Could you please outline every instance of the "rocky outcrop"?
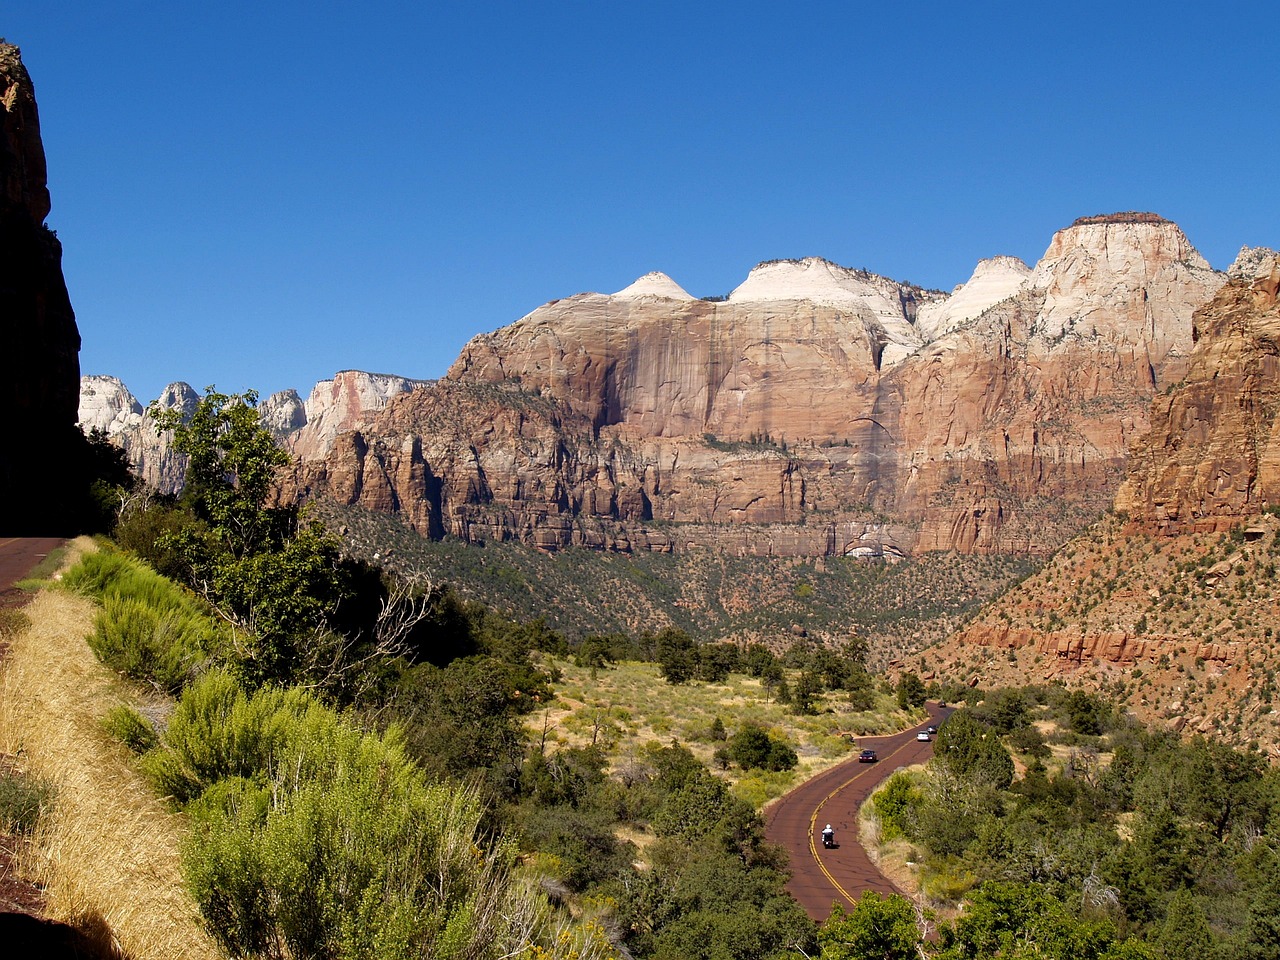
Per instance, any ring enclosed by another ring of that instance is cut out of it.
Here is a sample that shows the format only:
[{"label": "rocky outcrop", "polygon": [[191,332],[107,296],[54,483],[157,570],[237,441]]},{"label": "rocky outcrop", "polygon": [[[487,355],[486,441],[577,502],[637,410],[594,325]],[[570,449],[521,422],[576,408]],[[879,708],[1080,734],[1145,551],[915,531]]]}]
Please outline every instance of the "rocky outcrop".
[{"label": "rocky outcrop", "polygon": [[1116,497],[1116,507],[1138,523],[1166,533],[1226,529],[1270,506],[1280,504],[1280,340],[1280,259],[1273,251],[1245,248],[1230,270],[1228,282],[1211,302],[1196,313],[1194,323],[1196,343],[1183,381],[1153,401],[1150,432],[1134,449],[1130,474]]},{"label": "rocky outcrop", "polygon": [[1146,427],[1151,396],[1182,371],[1192,342],[1191,312],[1222,284],[1174,224],[1150,214],[1088,218],[1058,232],[1034,271],[1010,257],[986,261],[950,296],[815,259],[761,263],[723,303],[695,300],[663,274],[650,274],[614,295],[589,293],[550,302],[509,327],[471,340],[440,385],[394,401],[356,433],[342,436],[329,456],[303,464],[288,483],[288,496],[331,494],[343,502],[399,513],[424,534],[523,540],[546,548],[572,543],[676,550],[726,537],[707,533],[703,525],[764,525],[791,533],[774,539],[799,554],[853,553],[870,538],[879,552],[1048,550],[1109,502],[1122,476],[1130,441]]},{"label": "rocky outcrop", "polygon": [[[383,409],[390,398],[431,382],[396,376],[349,370],[316,384],[305,404],[294,389],[276,392],[258,404],[261,422],[290,450],[299,456],[322,457],[330,451],[336,436],[361,424],[364,419]],[[172,449],[172,433],[157,433],[150,416],[121,380],[115,377],[95,375],[81,377],[78,416],[82,430],[101,429],[127,453],[134,472],[151,488],[168,495],[180,491],[185,477],[186,458]],[[193,413],[200,397],[185,381],[170,383],[151,405],[162,410],[178,409],[186,417]]]},{"label": "rocky outcrop", "polygon": [[313,459],[326,455],[332,448],[334,441],[339,434],[350,430],[385,407],[390,398],[430,384],[432,381],[416,380],[395,375],[371,373],[357,370],[343,370],[330,379],[319,381],[313,388],[305,404],[301,420],[296,429],[287,435],[286,445],[298,456]]},{"label": "rocky outcrop", "polygon": [[[149,487],[167,495],[181,490],[186,468],[186,457],[172,448],[172,432],[158,433],[146,411],[120,379],[112,376],[90,375],[80,379],[79,421],[82,430],[100,429],[127,453],[133,472]],[[162,410],[177,409],[186,417],[193,413],[200,396],[185,382],[170,383],[151,405]]]},{"label": "rocky outcrop", "polygon": [[61,268],[62,246],[45,222],[51,207],[34,89],[16,47],[0,42],[0,403],[7,415],[6,443],[0,457],[0,534],[75,532],[79,521],[78,508],[84,501],[86,445],[76,426],[80,339]]}]

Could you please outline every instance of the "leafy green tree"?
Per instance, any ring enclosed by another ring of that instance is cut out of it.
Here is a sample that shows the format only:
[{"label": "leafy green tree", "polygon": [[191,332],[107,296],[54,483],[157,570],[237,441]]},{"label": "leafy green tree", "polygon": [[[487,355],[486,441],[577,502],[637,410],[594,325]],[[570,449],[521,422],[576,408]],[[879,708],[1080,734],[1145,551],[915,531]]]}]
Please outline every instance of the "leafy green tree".
[{"label": "leafy green tree", "polygon": [[1209,923],[1197,899],[1189,890],[1179,889],[1170,900],[1165,915],[1165,919],[1155,938],[1155,945],[1164,960],[1202,960],[1213,955],[1214,939]]},{"label": "leafy green tree", "polygon": [[747,673],[754,678],[762,678],[766,670],[777,663],[777,658],[767,647],[759,643],[751,643],[745,652],[744,665]]},{"label": "leafy green tree", "polygon": [[237,558],[263,548],[287,531],[292,511],[265,508],[278,469],[288,463],[290,459],[261,424],[257,409],[258,394],[253,390],[240,394],[222,394],[209,386],[189,419],[184,420],[180,411],[152,408],[150,412],[158,431],[172,430],[174,448],[189,457],[182,498],[206,522],[223,547]]},{"label": "leafy green tree", "polygon": [[894,893],[885,898],[873,891],[865,891],[851,910],[847,911],[837,902],[829,918],[820,930],[818,936],[823,960],[918,960],[924,937],[918,925],[914,908],[908,900]]},{"label": "leafy green tree", "polygon": [[913,672],[905,672],[900,676],[897,686],[897,697],[900,709],[923,706],[926,698],[925,686],[919,676]]},{"label": "leafy green tree", "polygon": [[1072,728],[1076,733],[1089,736],[1101,735],[1111,723],[1113,711],[1099,696],[1078,690],[1072,692],[1067,698],[1065,706]]},{"label": "leafy green tree", "polygon": [[846,679],[846,688],[851,709],[858,711],[871,710],[875,705],[876,696],[874,680],[865,668],[859,664],[851,668]]},{"label": "leafy green tree", "polygon": [[1011,757],[994,730],[979,721],[966,709],[955,713],[942,725],[936,738],[933,763],[937,764],[962,781],[977,781],[1001,790],[1007,789],[1013,781],[1014,767]]},{"label": "leafy green tree", "polygon": [[807,668],[802,670],[792,691],[792,706],[795,713],[802,715],[808,715],[814,713],[814,699],[823,691],[822,683],[818,673],[811,669]]},{"label": "leafy green tree", "polygon": [[696,669],[695,646],[693,640],[683,631],[676,628],[668,627],[659,633],[655,640],[656,651],[661,673],[668,683],[679,685],[694,678]]}]

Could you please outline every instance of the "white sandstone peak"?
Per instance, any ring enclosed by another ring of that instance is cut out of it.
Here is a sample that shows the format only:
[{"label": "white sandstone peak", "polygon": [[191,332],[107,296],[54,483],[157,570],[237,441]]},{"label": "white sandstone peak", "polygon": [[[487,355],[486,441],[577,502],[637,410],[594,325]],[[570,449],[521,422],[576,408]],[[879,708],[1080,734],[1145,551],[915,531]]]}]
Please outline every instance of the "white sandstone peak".
[{"label": "white sandstone peak", "polygon": [[614,298],[629,299],[636,299],[649,296],[667,299],[690,301],[696,299],[662,271],[654,271],[644,275],[625,288],[613,294]]},{"label": "white sandstone peak", "polygon": [[87,375],[80,378],[78,421],[83,430],[99,429],[112,436],[118,434],[127,427],[140,421],[144,410],[140,403],[119,378],[105,375]]},{"label": "white sandstone peak", "polygon": [[1033,271],[1020,259],[1012,256],[1001,255],[979,261],[968,281],[958,286],[946,300],[926,304],[920,307],[916,319],[917,328],[924,339],[931,340],[980,315],[992,306],[1015,295],[1025,287]]},{"label": "white sandstone peak", "polygon": [[1146,342],[1149,338],[1167,339],[1175,351],[1190,349],[1190,313],[1214,294],[1226,278],[1212,269],[1176,224],[1152,214],[1127,213],[1083,218],[1056,233],[1027,285],[1044,294],[1044,304],[1035,323],[1035,331],[1051,343],[1071,332],[1078,336],[1112,335],[1122,342]]},{"label": "white sandstone peak", "polygon": [[883,297],[898,286],[892,281],[874,274],[841,266],[822,258],[810,257],[805,259],[765,261],[753,268],[744,282],[732,291],[729,297],[729,302],[806,301],[838,308],[866,304],[868,299]]}]

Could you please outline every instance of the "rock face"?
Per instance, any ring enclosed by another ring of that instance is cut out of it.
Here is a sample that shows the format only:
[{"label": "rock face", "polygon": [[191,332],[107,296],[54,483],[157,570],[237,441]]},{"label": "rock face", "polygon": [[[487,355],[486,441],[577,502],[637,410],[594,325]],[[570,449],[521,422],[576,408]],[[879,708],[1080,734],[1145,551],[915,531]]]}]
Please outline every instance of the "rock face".
[{"label": "rock face", "polygon": [[[135,474],[153,489],[170,494],[179,492],[185,475],[186,458],[172,449],[172,434],[168,432],[158,434],[145,410],[120,379],[111,376],[91,375],[80,379],[79,420],[82,430],[100,429],[127,453]],[[153,404],[161,409],[177,409],[190,416],[200,398],[189,384],[177,382],[169,384]]]},{"label": "rock face", "polygon": [[325,455],[332,449],[335,438],[341,433],[350,430],[373,414],[383,409],[392,397],[429,385],[431,381],[415,380],[395,375],[371,373],[357,370],[343,370],[330,379],[318,382],[311,391],[297,427],[288,436],[287,445],[296,455],[314,459]]},{"label": "rock face", "polygon": [[1245,248],[1230,270],[1228,283],[1194,318],[1195,345],[1183,382],[1153,401],[1151,431],[1134,449],[1132,470],[1116,497],[1116,507],[1144,526],[1167,533],[1225,529],[1271,505],[1280,505],[1280,342],[1280,257],[1268,250]]},{"label": "rock face", "polygon": [[0,403],[7,412],[8,426],[4,452],[0,454],[0,534],[73,532],[76,525],[75,506],[80,503],[86,445],[76,426],[79,336],[61,268],[61,244],[44,223],[51,207],[34,90],[16,47],[0,42],[0,342]]},{"label": "rock face", "polygon": [[[381,410],[390,398],[431,382],[389,375],[347,370],[315,385],[305,405],[294,389],[277,392],[260,402],[258,409],[263,424],[288,448],[300,456],[324,456],[332,448],[334,436],[358,426],[363,419]],[[95,375],[80,378],[79,423],[85,431],[95,428],[102,430],[127,452],[134,471],[150,488],[169,494],[180,492],[185,475],[186,458],[172,449],[172,433],[157,434],[142,405],[117,377]],[[201,397],[188,383],[170,383],[152,404],[163,410],[177,409],[189,417]]]},{"label": "rock face", "polygon": [[546,548],[575,544],[630,549],[682,550],[707,545],[791,555],[888,554],[917,550],[1036,551],[1053,547],[1111,499],[1124,471],[1128,444],[1146,425],[1151,396],[1183,373],[1192,341],[1191,313],[1223,284],[1173,224],[1153,215],[1124,214],[1084,219],[1057,233],[1035,270],[1008,256],[981,262],[970,280],[948,296],[816,259],[761,263],[723,303],[695,300],[663,274],[649,274],[615,295],[582,294],[547,304],[507,328],[472,339],[440,384],[395,400],[357,432],[341,435],[329,455],[302,463],[286,485],[285,497],[327,494],[343,502],[398,513],[424,534],[520,540]]}]

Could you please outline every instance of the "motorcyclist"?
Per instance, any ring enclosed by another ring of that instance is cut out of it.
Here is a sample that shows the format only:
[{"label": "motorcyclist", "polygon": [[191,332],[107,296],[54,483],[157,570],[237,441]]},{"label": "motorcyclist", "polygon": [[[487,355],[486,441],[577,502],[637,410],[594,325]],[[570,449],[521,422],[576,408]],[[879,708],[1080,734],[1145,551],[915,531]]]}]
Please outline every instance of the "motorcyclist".
[{"label": "motorcyclist", "polygon": [[822,831],[822,839],[824,847],[830,848],[834,846],[834,831],[831,824],[828,823]]}]

